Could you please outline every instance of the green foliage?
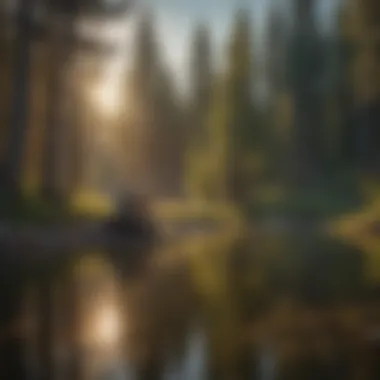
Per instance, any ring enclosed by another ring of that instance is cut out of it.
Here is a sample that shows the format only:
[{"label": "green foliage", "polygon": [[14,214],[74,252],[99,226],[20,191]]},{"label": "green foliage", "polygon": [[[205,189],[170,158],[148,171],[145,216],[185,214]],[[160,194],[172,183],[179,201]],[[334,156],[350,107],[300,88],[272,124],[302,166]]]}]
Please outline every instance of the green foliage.
[{"label": "green foliage", "polygon": [[171,71],[163,62],[161,50],[157,40],[153,16],[146,12],[139,24],[135,42],[135,55],[130,80],[126,88],[128,100],[133,102],[132,111],[122,122],[126,124],[123,132],[125,148],[125,161],[126,171],[130,181],[144,191],[152,191],[161,196],[169,196],[179,191],[183,164],[181,153],[184,149],[183,116],[182,107],[178,100],[178,96]]},{"label": "green foliage", "polygon": [[350,8],[349,20],[351,24],[351,38],[355,49],[352,64],[352,83],[355,94],[356,103],[360,105],[364,102],[370,102],[376,99],[378,100],[380,95],[380,83],[378,79],[379,67],[378,46],[380,37],[378,23],[380,16],[378,5],[371,0],[358,0],[355,7]]},{"label": "green foliage", "polygon": [[211,62],[211,52],[210,31],[206,25],[200,24],[194,33],[192,52],[192,64],[190,70],[191,92],[191,113],[190,117],[191,121],[191,144],[200,147],[207,139],[207,134],[206,117],[209,112],[214,75],[213,68]]},{"label": "green foliage", "polygon": [[31,64],[32,36],[32,19],[33,3],[24,1],[20,5],[17,10],[19,17],[16,17],[16,34],[14,42],[14,48],[12,52],[12,86],[10,110],[9,130],[7,137],[7,148],[5,154],[3,179],[6,186],[16,192],[20,192],[22,187],[24,160],[23,162],[28,133],[29,109],[29,99]]},{"label": "green foliage", "polygon": [[268,25],[266,45],[268,50],[266,63],[267,71],[267,79],[271,98],[276,97],[276,94],[286,89],[286,57],[288,44],[289,32],[285,17],[281,10],[276,7],[278,6],[273,6],[268,17]]},{"label": "green foliage", "polygon": [[[265,199],[265,197],[258,197],[248,204],[246,209],[247,213],[259,217],[263,216],[272,217],[283,217],[289,220],[295,219],[306,220],[327,220],[338,215],[357,209],[363,202],[361,191],[355,184],[355,178],[338,178],[334,184],[333,180],[329,185],[315,187],[311,190],[297,190],[290,188],[277,188],[282,195],[276,199]],[[268,190],[264,188],[264,196],[268,194]]]},{"label": "green foliage", "polygon": [[262,144],[269,153],[267,154],[268,168],[267,172],[271,179],[280,182],[284,182],[289,172],[289,162],[292,125],[291,112],[291,95],[288,90],[287,85],[287,50],[289,43],[289,28],[286,23],[286,19],[283,13],[274,5],[269,14],[266,44],[267,53],[266,64],[266,80],[268,88],[268,103],[263,112],[262,122],[265,127],[266,134],[264,137],[264,143]]},{"label": "green foliage", "polygon": [[190,197],[207,199],[212,198],[215,193],[212,183],[214,179],[213,172],[209,158],[208,149],[210,145],[211,138],[207,123],[207,119],[209,115],[212,97],[213,75],[210,59],[211,58],[209,30],[205,25],[199,25],[194,34],[192,65],[190,71],[192,85],[190,107],[189,106],[188,138],[185,155],[185,174],[184,178],[186,191]]},{"label": "green foliage", "polygon": [[[136,39],[136,45],[135,60],[133,68],[134,70],[134,75],[139,83],[143,82],[147,83],[152,81],[154,75],[158,65],[158,56],[159,52],[157,46],[157,42],[155,36],[154,20],[153,15],[148,12],[145,12],[142,19],[139,24]],[[143,89],[147,89],[144,85]]]},{"label": "green foliage", "polygon": [[2,222],[16,226],[19,225],[51,225],[51,223],[64,223],[71,219],[72,216],[65,205],[50,204],[35,195],[25,195],[15,198],[4,192],[0,193],[0,218]]},{"label": "green foliage", "polygon": [[[245,198],[256,173],[251,170],[253,166],[247,164],[260,142],[258,128],[254,124],[254,110],[252,96],[252,77],[253,69],[250,21],[246,12],[240,11],[237,15],[229,46],[226,71],[223,75],[216,78],[213,88],[210,111],[206,119],[207,137],[207,144],[197,149],[192,150],[191,156],[195,162],[192,170],[194,181],[204,189],[197,193],[205,192],[206,197],[212,196],[216,198],[229,199],[240,201]],[[203,158],[193,158],[197,155]]]},{"label": "green foliage", "polygon": [[5,36],[1,36],[0,39],[0,108],[0,156],[3,161],[6,144],[5,144],[7,137],[7,128],[9,124],[9,110],[11,94],[11,85],[12,63],[13,47],[10,40]]},{"label": "green foliage", "polygon": [[380,60],[378,52],[379,48],[380,37],[378,20],[380,19],[378,3],[371,0],[357,0],[351,7],[347,6],[346,14],[347,12],[346,30],[347,38],[350,42],[351,52],[349,59],[348,75],[349,75],[348,83],[352,94],[351,114],[355,115],[353,122],[353,127],[355,131],[356,146],[357,148],[355,166],[365,172],[375,172],[374,177],[377,177],[379,157],[378,150],[379,143],[378,126],[378,112],[373,110],[378,109],[380,100],[380,87],[379,74]]},{"label": "green foliage", "polygon": [[234,155],[239,154],[241,149],[243,150],[242,154],[253,147],[259,144],[257,128],[253,124],[253,101],[252,97],[253,75],[254,65],[253,67],[251,28],[249,16],[242,11],[237,14],[235,25],[230,44],[228,63],[228,67],[226,75],[226,98],[231,110],[230,118],[231,128],[229,137],[234,141]]},{"label": "green foliage", "polygon": [[353,52],[353,45],[348,32],[348,11],[347,7],[342,7],[339,11],[337,21],[337,31],[330,46],[329,53],[331,57],[330,62],[330,81],[329,88],[331,89],[329,95],[328,121],[326,133],[328,138],[326,139],[327,147],[327,154],[331,164],[335,166],[343,166],[352,165],[355,161],[355,137],[352,120],[350,120],[350,111],[353,105],[353,95],[351,86],[349,73]]},{"label": "green foliage", "polygon": [[303,185],[310,181],[310,177],[315,181],[319,179],[324,168],[325,144],[325,132],[323,127],[326,113],[325,105],[326,87],[326,57],[325,44],[317,29],[314,10],[315,1],[310,1],[298,5],[299,9],[295,17],[293,33],[290,40],[288,55],[288,75],[289,87],[293,101],[294,112],[292,149],[294,181],[298,184]]},{"label": "green foliage", "polygon": [[358,250],[329,239],[322,238],[316,234],[301,237],[287,234],[263,233],[256,231],[254,240],[240,234],[209,237],[193,243],[194,247],[189,256],[193,283],[200,300],[201,308],[201,316],[205,322],[206,333],[210,340],[210,358],[218,373],[222,374],[229,370],[237,371],[235,360],[242,355],[243,339],[256,339],[259,328],[254,329],[252,336],[248,336],[247,328],[251,323],[255,326],[264,317],[271,331],[275,331],[272,317],[284,317],[278,315],[281,311],[272,309],[276,301],[285,295],[293,298],[298,306],[297,312],[291,317],[294,324],[302,315],[302,308],[305,303],[313,308],[315,318],[319,316],[317,310],[321,305],[323,310],[332,306],[334,313],[339,306],[360,299],[365,286],[364,275],[364,264],[365,258]]},{"label": "green foliage", "polygon": [[212,158],[203,152],[197,152],[191,151],[188,156],[187,165],[187,174],[185,177],[187,191],[191,198],[207,200],[211,200],[217,196],[218,192],[218,183],[216,177],[216,170],[212,165],[213,163]]}]

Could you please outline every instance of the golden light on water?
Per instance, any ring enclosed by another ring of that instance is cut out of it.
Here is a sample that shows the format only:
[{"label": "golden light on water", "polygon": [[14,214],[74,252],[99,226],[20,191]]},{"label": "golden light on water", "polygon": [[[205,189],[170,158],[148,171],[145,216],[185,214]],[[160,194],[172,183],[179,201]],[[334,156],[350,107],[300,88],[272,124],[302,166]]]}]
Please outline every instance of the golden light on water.
[{"label": "golden light on water", "polygon": [[75,269],[75,275],[77,282],[81,306],[81,313],[82,317],[81,340],[83,346],[95,351],[105,353],[117,352],[123,339],[123,333],[125,326],[125,317],[120,296],[121,296],[113,266],[101,255],[93,253],[82,259],[77,265]]},{"label": "golden light on water", "polygon": [[93,351],[106,354],[115,353],[119,351],[120,347],[123,343],[125,317],[122,312],[121,307],[114,297],[107,294],[105,294],[100,297],[96,297],[86,308],[84,315],[83,326],[83,341],[84,347],[87,347]]},{"label": "golden light on water", "polygon": [[113,347],[117,346],[120,341],[121,335],[121,325],[120,316],[114,305],[107,305],[97,311],[95,317],[94,336],[96,343],[109,347]]}]

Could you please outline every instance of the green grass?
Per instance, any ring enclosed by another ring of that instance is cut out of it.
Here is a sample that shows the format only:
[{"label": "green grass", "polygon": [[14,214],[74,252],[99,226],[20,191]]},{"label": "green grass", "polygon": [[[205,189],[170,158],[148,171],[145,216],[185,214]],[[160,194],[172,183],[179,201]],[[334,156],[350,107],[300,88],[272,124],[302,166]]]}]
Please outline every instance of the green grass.
[{"label": "green grass", "polygon": [[268,216],[266,217],[277,216],[304,219],[327,219],[332,218],[344,213],[351,212],[361,207],[363,200],[359,194],[348,187],[344,188],[317,188],[306,191],[287,190],[277,199],[268,200],[260,199],[250,203],[246,208],[246,212],[251,216],[257,217]]},{"label": "green grass", "polygon": [[16,198],[4,192],[0,192],[0,222],[5,222],[14,225],[39,225],[62,224],[69,223],[74,221],[102,219],[115,211],[107,198],[98,194],[86,192],[77,192],[70,197],[66,203],[48,202],[32,192],[26,193]]},{"label": "green grass", "polygon": [[152,203],[152,210],[155,216],[161,219],[168,220],[175,220],[182,221],[195,219],[196,220],[211,220],[220,221],[239,220],[241,216],[237,207],[231,203],[214,201],[180,200],[181,201],[173,200],[160,200]]},{"label": "green grass", "polygon": [[[245,216],[256,218],[267,217],[280,217],[298,219],[326,219],[335,218],[341,214],[353,212],[361,207],[363,200],[359,193],[354,191],[352,187],[344,185],[327,188],[314,188],[306,191],[283,189],[274,186],[265,188],[255,193],[256,199],[239,208],[234,204],[225,202],[220,202],[188,200],[158,200],[151,203],[153,215],[159,219],[170,221],[203,220],[214,220],[220,222],[242,221]],[[50,204],[35,195],[25,195],[17,199],[0,192],[0,221],[16,225],[31,224],[45,224],[69,222],[73,220],[102,218],[115,211],[109,199],[102,196],[85,192],[79,193],[72,197],[67,205]]]},{"label": "green grass", "polygon": [[[81,192],[73,195],[66,205],[50,204],[38,197],[33,195],[25,195],[16,199],[0,192],[0,222],[6,222],[7,224],[20,225],[62,223],[84,219],[101,219],[116,211],[110,199],[99,194],[95,194],[88,192]],[[153,216],[159,220],[175,221],[207,220],[227,223],[240,221],[241,217],[238,209],[234,205],[224,202],[220,202],[181,200],[156,200],[150,205]]]}]

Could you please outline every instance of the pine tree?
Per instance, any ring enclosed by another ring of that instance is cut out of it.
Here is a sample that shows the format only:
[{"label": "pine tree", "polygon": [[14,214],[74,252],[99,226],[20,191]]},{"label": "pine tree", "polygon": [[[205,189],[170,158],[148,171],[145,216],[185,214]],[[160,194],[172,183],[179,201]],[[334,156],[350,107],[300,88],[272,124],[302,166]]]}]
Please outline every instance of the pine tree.
[{"label": "pine tree", "polygon": [[1,29],[0,52],[0,126],[0,168],[3,168],[7,142],[7,134],[9,127],[9,115],[11,87],[11,73],[12,65],[13,45],[11,39],[6,35],[5,30]]},{"label": "pine tree", "polygon": [[130,118],[125,128],[126,146],[126,161],[128,168],[130,183],[139,189],[146,191],[158,192],[160,187],[158,175],[161,167],[159,156],[159,146],[162,142],[163,133],[160,127],[161,114],[159,103],[162,103],[163,99],[159,99],[158,92],[162,96],[160,89],[162,86],[163,73],[161,57],[159,55],[154,27],[154,21],[152,15],[147,12],[143,16],[139,23],[135,43],[136,48],[131,80],[129,84],[132,89],[133,105],[134,113]]},{"label": "pine tree", "polygon": [[49,27],[48,49],[50,54],[48,76],[48,100],[44,152],[43,157],[42,194],[48,201],[66,201],[72,189],[72,172],[73,166],[70,144],[74,126],[69,121],[66,105],[69,96],[68,89],[70,84],[69,67],[73,54],[75,39],[75,23],[79,5],[79,0],[72,0],[64,2],[59,0],[51,3],[51,16],[56,21]]},{"label": "pine tree", "polygon": [[324,107],[325,78],[324,45],[318,32],[314,14],[315,6],[314,0],[295,0],[295,18],[293,34],[291,38],[289,69],[290,90],[292,94],[294,109],[294,134],[293,138],[295,178],[298,184],[305,184],[320,179],[322,174],[324,155]]},{"label": "pine tree", "polygon": [[210,142],[209,155],[207,162],[211,167],[210,171],[214,175],[208,174],[208,180],[213,182],[207,186],[216,190],[215,196],[239,202],[248,199],[260,160],[258,153],[259,140],[260,136],[254,125],[252,93],[252,46],[249,15],[243,11],[238,11],[228,53],[228,64],[225,76],[221,78],[215,89],[209,123]]},{"label": "pine tree", "polygon": [[158,68],[161,64],[158,54],[158,50],[154,24],[154,20],[153,15],[148,12],[145,12],[140,20],[136,36],[136,47],[133,71],[133,78],[136,85],[134,90],[145,94],[146,98],[143,100],[149,101],[149,95],[152,96],[152,89],[156,83]]},{"label": "pine tree", "polygon": [[355,47],[354,58],[352,64],[352,72],[355,107],[354,117],[357,148],[361,169],[367,172],[376,173],[380,167],[380,156],[378,147],[380,142],[380,137],[378,126],[380,119],[380,58],[378,53],[380,42],[380,8],[378,2],[371,0],[356,0],[351,3],[352,15],[352,37]]},{"label": "pine tree", "polygon": [[286,52],[289,36],[289,29],[284,15],[281,9],[277,6],[273,6],[269,13],[268,26],[267,49],[267,55],[266,64],[267,78],[270,96],[273,99],[280,92],[284,91],[286,87]]},{"label": "pine tree", "polygon": [[211,60],[211,45],[208,27],[202,24],[198,28],[195,33],[193,48],[193,54],[191,72],[191,83],[192,89],[191,93],[192,97],[191,104],[191,111],[193,114],[193,123],[190,127],[190,134],[200,143],[206,139],[205,128],[205,118],[209,110],[211,95],[213,76],[213,72]]},{"label": "pine tree", "polygon": [[155,128],[154,147],[155,157],[152,166],[155,169],[153,174],[161,196],[176,196],[181,192],[183,179],[182,175],[184,167],[184,158],[185,140],[183,116],[182,110],[178,95],[176,91],[175,85],[172,80],[173,76],[169,68],[163,65],[159,71],[157,79],[157,85],[155,89],[155,99],[154,103],[155,109]]},{"label": "pine tree", "polygon": [[31,51],[32,23],[31,17],[34,5],[34,2],[30,0],[22,0],[18,6],[16,27],[17,29],[16,44],[14,53],[13,72],[13,92],[11,110],[10,126],[8,136],[7,149],[5,159],[5,170],[4,174],[5,184],[8,190],[15,195],[19,195],[22,189],[22,181],[24,157],[27,135],[29,112],[29,92]]},{"label": "pine tree", "polygon": [[211,63],[211,46],[209,32],[208,28],[202,24],[195,30],[192,51],[192,63],[190,70],[191,97],[188,111],[189,115],[187,124],[186,153],[186,171],[185,178],[187,190],[190,196],[201,196],[204,191],[203,186],[201,162],[209,144],[207,129],[207,117],[210,111],[210,106],[213,82],[213,71]]},{"label": "pine tree", "polygon": [[253,112],[253,100],[252,96],[253,74],[252,42],[251,33],[250,19],[247,12],[242,10],[237,13],[234,30],[232,35],[229,52],[228,66],[226,75],[227,107],[230,107],[230,114],[228,120],[229,159],[227,176],[228,180],[229,196],[234,200],[238,201],[246,199],[249,191],[255,178],[256,166],[261,158],[257,155],[261,137],[259,129],[254,123]]},{"label": "pine tree", "polygon": [[355,161],[355,148],[354,150],[355,138],[352,121],[353,95],[349,72],[353,50],[353,42],[350,33],[349,7],[344,2],[338,10],[336,28],[330,47],[330,56],[331,58],[329,68],[330,74],[330,89],[329,94],[330,114],[330,123],[328,123],[330,143],[330,157],[332,165],[339,168],[351,168]]},{"label": "pine tree", "polygon": [[266,64],[267,83],[269,96],[266,112],[267,112],[267,122],[270,127],[268,133],[268,148],[271,152],[270,163],[274,180],[284,182],[288,176],[290,163],[289,158],[290,149],[289,145],[290,123],[291,123],[290,116],[289,92],[286,83],[286,70],[287,48],[289,44],[289,29],[283,12],[275,4],[270,11],[268,23],[267,51]]},{"label": "pine tree", "polygon": [[36,193],[40,192],[40,183],[42,171],[41,169],[45,126],[47,101],[46,74],[48,67],[48,52],[46,46],[45,41],[39,41],[34,44],[33,51],[33,57],[31,67],[31,81],[30,108],[30,113],[26,152],[25,159],[25,180],[28,191]]}]

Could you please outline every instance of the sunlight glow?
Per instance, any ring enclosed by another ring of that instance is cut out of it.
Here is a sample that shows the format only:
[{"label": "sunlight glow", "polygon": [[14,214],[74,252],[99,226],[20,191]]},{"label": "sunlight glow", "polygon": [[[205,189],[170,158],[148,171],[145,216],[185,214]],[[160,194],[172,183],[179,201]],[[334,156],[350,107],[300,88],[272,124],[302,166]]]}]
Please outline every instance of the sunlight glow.
[{"label": "sunlight glow", "polygon": [[101,118],[115,119],[122,114],[120,113],[125,111],[126,101],[126,90],[125,86],[126,78],[125,60],[123,56],[116,57],[110,57],[101,63],[100,74],[96,81],[90,84],[89,89],[89,100],[96,115],[97,115]]},{"label": "sunlight glow", "polygon": [[95,311],[93,330],[93,340],[95,344],[101,346],[105,348],[113,348],[117,347],[120,341],[121,337],[121,323],[118,311],[114,305],[105,305]]},{"label": "sunlight glow", "polygon": [[121,97],[122,95],[118,85],[112,81],[109,81],[105,83],[100,82],[91,89],[91,100],[96,110],[106,117],[113,117],[117,116],[120,110],[121,106]]},{"label": "sunlight glow", "polygon": [[111,308],[107,308],[101,312],[99,317],[98,324],[98,336],[100,341],[106,344],[113,344],[118,341],[119,335],[119,321],[118,316],[115,310]]}]

